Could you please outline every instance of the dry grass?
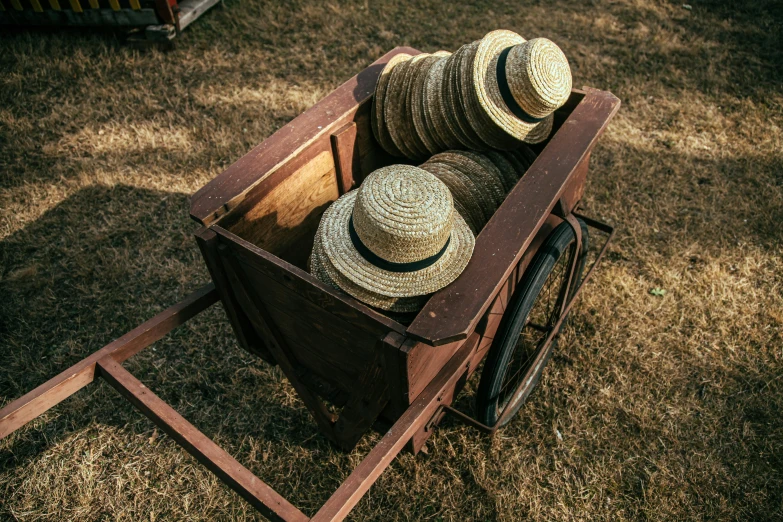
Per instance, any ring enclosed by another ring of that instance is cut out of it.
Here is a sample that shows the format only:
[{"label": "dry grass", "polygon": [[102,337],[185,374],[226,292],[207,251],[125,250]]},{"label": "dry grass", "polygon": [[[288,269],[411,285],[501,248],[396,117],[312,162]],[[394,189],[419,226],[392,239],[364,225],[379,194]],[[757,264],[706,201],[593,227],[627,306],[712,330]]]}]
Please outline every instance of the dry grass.
[{"label": "dry grass", "polygon": [[[172,53],[137,53],[122,46],[110,35],[73,32],[2,35],[0,66],[0,404],[7,403],[162,309],[209,278],[191,236],[187,196],[272,132],[392,46],[406,44],[426,50],[453,49],[493,28],[508,27],[528,36],[546,35],[561,44],[572,62],[576,83],[613,90],[625,103],[595,153],[586,204],[589,211],[623,226],[618,241],[578,310],[540,386],[517,419],[493,441],[448,421],[432,440],[429,455],[400,457],[354,511],[354,520],[783,519],[783,353],[782,344],[783,100],[783,11],[777,2],[694,1],[689,11],[678,2],[609,1],[473,5],[452,2],[386,3],[228,1],[187,30]],[[11,520],[246,520],[258,515],[102,383],[86,389],[0,443],[0,517]],[[343,455],[326,444],[282,375],[237,348],[222,310],[216,307],[125,365],[205,432],[309,514],[314,512],[378,438],[370,434],[353,454]],[[648,293],[655,286],[667,290],[662,298]]]}]

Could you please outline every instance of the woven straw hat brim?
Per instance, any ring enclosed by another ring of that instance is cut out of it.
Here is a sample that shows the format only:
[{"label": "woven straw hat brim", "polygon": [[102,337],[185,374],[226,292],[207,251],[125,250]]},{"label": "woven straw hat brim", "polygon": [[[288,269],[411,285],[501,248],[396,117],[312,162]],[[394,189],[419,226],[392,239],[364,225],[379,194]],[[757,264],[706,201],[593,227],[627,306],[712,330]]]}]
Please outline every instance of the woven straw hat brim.
[{"label": "woven straw hat brim", "polygon": [[[439,159],[440,155],[436,155],[420,167],[438,175],[454,192],[452,185],[462,188],[457,188],[460,192],[460,200],[463,206],[473,217],[474,230],[480,231],[496,209],[490,193],[478,184],[477,181],[450,162]],[[450,179],[449,183],[445,179]]]},{"label": "woven straw hat brim", "polygon": [[484,150],[488,147],[476,133],[472,126],[470,125],[466,111],[466,101],[463,100],[461,87],[462,77],[462,70],[465,62],[464,57],[469,51],[471,44],[465,44],[454,55],[454,61],[448,72],[449,76],[444,80],[448,81],[448,88],[447,88],[449,107],[453,122],[456,123],[458,135],[464,147],[474,150]]},{"label": "woven straw hat brim", "polygon": [[403,298],[385,296],[369,291],[354,283],[339,272],[331,263],[323,251],[321,232],[319,227],[316,236],[310,262],[313,275],[323,282],[346,293],[372,307],[387,311],[403,313],[415,312],[421,309],[430,296],[401,297]]},{"label": "woven straw hat brim", "polygon": [[424,100],[425,116],[429,125],[434,131],[433,137],[437,140],[439,147],[439,151],[447,150],[462,147],[461,143],[449,126],[445,116],[443,107],[442,88],[445,68],[448,58],[444,57],[432,66],[427,76],[426,83],[426,92]]},{"label": "woven straw hat brim", "polygon": [[417,157],[417,152],[409,143],[405,127],[407,118],[405,100],[405,78],[412,63],[416,56],[406,61],[397,65],[391,72],[385,98],[383,117],[391,139],[398,150],[407,158],[413,158]]},{"label": "woven straw hat brim", "polygon": [[513,152],[500,152],[501,155],[513,166],[517,179],[521,178],[527,170],[529,166],[527,162],[521,159]]},{"label": "woven straw hat brim", "polygon": [[465,176],[456,170],[436,162],[426,162],[419,167],[437,176],[448,187],[452,194],[455,208],[467,223],[474,235],[477,235],[485,223],[486,219],[478,201],[475,197],[475,188],[470,180]]},{"label": "woven straw hat brim", "polygon": [[507,192],[504,186],[504,182],[502,178],[502,174],[492,161],[485,154],[469,151],[453,151],[452,153],[458,156],[461,156],[474,164],[470,166],[470,171],[485,185],[489,188],[498,207],[504,200]]},{"label": "woven straw hat brim", "polygon": [[515,185],[519,178],[519,174],[517,174],[517,170],[513,164],[502,153],[495,151],[488,151],[483,154],[491,161],[501,174],[501,179],[505,192],[508,193]]},{"label": "woven straw hat brim", "polygon": [[473,176],[466,173],[465,165],[459,166],[448,160],[436,160],[431,163],[450,170],[465,186],[469,187],[472,201],[472,205],[478,207],[481,218],[479,222],[481,229],[487,223],[497,209],[497,206],[491,193],[482,183]]},{"label": "woven straw hat brim", "polygon": [[537,158],[537,154],[527,145],[523,145],[516,149],[515,153],[524,158],[527,162],[527,167],[528,169]]},{"label": "woven straw hat brim", "polygon": [[470,142],[469,149],[480,151],[489,149],[493,146],[482,138],[470,121],[470,106],[475,103],[474,95],[468,84],[471,80],[470,74],[473,64],[473,57],[480,42],[475,42],[464,45],[453,70],[452,85],[453,93],[457,106],[455,112],[457,122],[462,132]]},{"label": "woven straw hat brim", "polygon": [[413,58],[410,66],[406,73],[402,89],[404,93],[403,98],[404,102],[403,111],[403,128],[405,132],[405,138],[408,142],[410,147],[417,155],[410,159],[423,160],[431,154],[416,129],[414,120],[415,116],[414,111],[415,106],[413,102],[415,87],[423,66],[427,65],[427,61],[432,57],[430,54],[424,53]]},{"label": "woven straw hat brim", "polygon": [[433,55],[425,59],[417,72],[411,88],[411,94],[410,109],[412,113],[412,120],[416,133],[426,148],[429,154],[434,154],[442,150],[441,146],[438,142],[438,138],[435,131],[429,124],[425,116],[426,84],[428,78],[428,74],[433,65],[443,58],[439,56]]},{"label": "woven straw hat brim", "polygon": [[[430,160],[447,164],[459,170],[472,180],[477,189],[477,196],[488,221],[495,212],[505,198],[505,192],[499,179],[500,174],[495,175],[489,171],[487,167],[478,161],[475,153],[460,151],[450,151],[435,156]],[[492,169],[496,168],[486,159],[486,163],[490,164]]]},{"label": "woven straw hat brim", "polygon": [[491,148],[502,150],[511,150],[519,146],[520,141],[495,123],[489,115],[481,108],[473,80],[474,70],[476,66],[476,53],[480,44],[480,40],[468,46],[463,62],[460,86],[464,103],[464,110],[469,123],[481,140]]},{"label": "woven straw hat brim", "polygon": [[497,30],[489,33],[481,40],[474,59],[473,78],[473,83],[477,96],[478,105],[493,121],[496,125],[518,140],[528,143],[538,143],[545,140],[551,131],[553,117],[550,113],[543,121],[536,123],[529,123],[522,120],[512,113],[504,101],[499,89],[497,77],[497,63],[500,53],[506,48],[521,44],[525,42],[524,38],[513,32],[505,30]]},{"label": "woven straw hat brim", "polygon": [[401,53],[391,58],[382,71],[377,83],[372,105],[371,110],[371,126],[376,139],[383,149],[393,156],[403,156],[403,154],[394,143],[390,136],[388,128],[385,121],[384,111],[387,94],[389,79],[393,70],[397,65],[410,59],[412,56],[406,53]]},{"label": "woven straw hat brim", "polygon": [[473,251],[475,239],[469,227],[457,212],[452,213],[453,225],[448,246],[436,263],[421,270],[410,272],[393,272],[381,269],[368,261],[353,246],[349,231],[349,225],[358,191],[354,190],[343,195],[327,209],[322,218],[322,237],[324,253],[336,270],[360,287],[375,293],[391,297],[409,297],[430,294],[446,286],[459,276],[469,261]]},{"label": "woven straw hat brim", "polygon": [[459,97],[459,90],[457,77],[460,57],[464,50],[465,46],[461,46],[453,55],[448,58],[444,68],[441,89],[441,100],[440,107],[442,116],[450,133],[455,136],[460,145],[456,148],[483,148],[484,144],[477,140],[473,140],[466,132],[466,128],[470,130],[471,134],[475,134],[462,113]]},{"label": "woven straw hat brim", "polygon": [[572,87],[572,78],[569,64],[562,50],[553,42],[545,38],[536,38],[510,49],[506,63],[506,70],[510,92],[517,103],[525,112],[533,117],[544,117],[563,105],[570,96]]}]

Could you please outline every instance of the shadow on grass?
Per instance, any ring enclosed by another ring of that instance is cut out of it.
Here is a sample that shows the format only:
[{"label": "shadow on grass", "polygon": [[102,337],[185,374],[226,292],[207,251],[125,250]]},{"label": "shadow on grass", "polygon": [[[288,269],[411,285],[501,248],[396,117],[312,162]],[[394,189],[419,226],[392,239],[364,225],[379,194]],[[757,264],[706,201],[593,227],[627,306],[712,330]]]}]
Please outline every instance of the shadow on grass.
[{"label": "shadow on grass", "polygon": [[[190,231],[196,228],[188,218],[186,195],[119,186],[99,186],[81,190],[17,233],[0,242],[0,283],[2,328],[0,350],[0,396],[5,404],[29,391],[173,303],[209,279]],[[217,304],[124,364],[132,373],[203,432],[223,446],[282,493],[303,496],[303,491],[294,489],[308,473],[317,478],[333,468],[335,458],[344,463],[350,458],[337,452],[317,430],[315,424],[278,369],[270,367],[238,347],[221,306]],[[152,433],[153,424],[100,379],[9,438],[0,452],[0,471],[7,472],[34,463],[42,452],[96,427],[117,427],[131,438]],[[295,448],[294,453],[323,457],[323,461],[291,470],[288,461],[278,464],[289,471],[269,478],[265,469],[276,464],[255,459],[260,447],[269,444]],[[338,486],[332,481],[320,503]],[[357,451],[366,452],[366,441]]]}]

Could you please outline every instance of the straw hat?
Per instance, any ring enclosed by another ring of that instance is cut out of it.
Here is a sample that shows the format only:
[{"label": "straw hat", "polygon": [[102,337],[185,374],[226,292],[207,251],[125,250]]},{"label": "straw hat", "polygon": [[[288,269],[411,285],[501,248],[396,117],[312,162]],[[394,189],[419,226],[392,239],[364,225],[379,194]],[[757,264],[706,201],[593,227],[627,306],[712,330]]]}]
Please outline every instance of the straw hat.
[{"label": "straw hat", "polygon": [[[553,42],[544,38],[538,38],[528,41],[512,31],[498,30],[489,33],[481,40],[476,51],[473,64],[473,83],[479,108],[496,126],[512,137],[528,143],[540,143],[550,134],[553,122],[552,112],[563,104],[570,95],[572,82],[570,68],[564,54]],[[484,125],[486,121],[478,121],[477,125]]]},{"label": "straw hat", "polygon": [[419,167],[439,178],[449,189],[453,197],[455,209],[463,218],[475,236],[482,229],[488,218],[484,213],[482,206],[477,198],[478,191],[473,181],[457,169],[446,164],[430,160]]},{"label": "straw hat", "polygon": [[324,256],[335,270],[356,285],[353,296],[362,301],[377,294],[389,297],[409,297],[429,294],[449,284],[462,272],[471,257],[475,241],[470,229],[461,216],[454,210],[453,199],[447,187],[433,175],[419,168],[405,165],[394,165],[376,170],[365,179],[358,189],[345,194],[330,206],[323,215],[319,234]]},{"label": "straw hat", "polygon": [[404,155],[394,143],[390,135],[384,114],[385,114],[386,93],[388,88],[390,76],[395,67],[401,63],[410,59],[412,55],[405,53],[400,53],[391,58],[382,71],[377,83],[371,109],[371,126],[376,139],[383,148],[392,155],[399,156]]},{"label": "straw hat", "polygon": [[400,297],[390,297],[372,292],[357,285],[338,271],[331,263],[328,258],[323,252],[322,234],[320,228],[316,233],[313,249],[310,259],[310,270],[313,275],[324,283],[337,289],[341,290],[371,306],[386,311],[402,313],[414,312],[420,310],[427,301],[428,296]]}]

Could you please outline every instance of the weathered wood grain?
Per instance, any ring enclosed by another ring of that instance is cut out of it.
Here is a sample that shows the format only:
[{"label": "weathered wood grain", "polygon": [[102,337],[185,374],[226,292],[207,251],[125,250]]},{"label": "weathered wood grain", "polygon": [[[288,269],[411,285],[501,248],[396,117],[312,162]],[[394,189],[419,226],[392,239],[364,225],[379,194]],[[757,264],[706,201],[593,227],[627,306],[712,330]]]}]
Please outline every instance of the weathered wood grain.
[{"label": "weathered wood grain", "polygon": [[371,97],[381,71],[390,58],[397,54],[405,52],[415,54],[420,53],[408,47],[399,47],[386,54],[363,71],[349,80],[318,103],[303,113],[263,142],[194,194],[191,200],[191,217],[204,225],[215,223],[240,204],[256,186],[282,166],[298,155],[317,139],[327,137],[355,113],[359,105]]}]

